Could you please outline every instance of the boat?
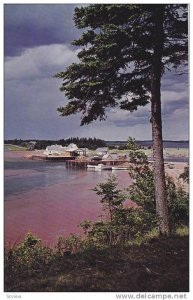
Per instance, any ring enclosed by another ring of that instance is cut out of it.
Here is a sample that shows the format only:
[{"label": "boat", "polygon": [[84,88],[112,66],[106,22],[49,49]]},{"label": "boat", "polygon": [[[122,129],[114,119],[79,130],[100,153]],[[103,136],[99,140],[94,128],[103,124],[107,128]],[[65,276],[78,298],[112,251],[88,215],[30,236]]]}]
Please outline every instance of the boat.
[{"label": "boat", "polygon": [[102,164],[97,164],[99,165],[95,166],[95,170],[111,170],[112,168],[113,167]]},{"label": "boat", "polygon": [[87,164],[87,168],[88,168],[91,169],[89,168],[95,169],[96,165],[93,165]]},{"label": "boat", "polygon": [[113,165],[112,170],[128,170],[128,167],[122,166],[114,166]]}]

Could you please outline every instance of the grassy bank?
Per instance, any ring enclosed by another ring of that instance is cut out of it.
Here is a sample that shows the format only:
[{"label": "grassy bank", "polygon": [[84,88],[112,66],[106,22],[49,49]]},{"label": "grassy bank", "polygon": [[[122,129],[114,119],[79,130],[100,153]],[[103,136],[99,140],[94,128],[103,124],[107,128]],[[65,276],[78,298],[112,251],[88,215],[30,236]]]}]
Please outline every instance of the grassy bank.
[{"label": "grassy bank", "polygon": [[25,151],[28,149],[25,147],[18,146],[16,145],[8,144],[4,144],[4,149],[10,151]]},{"label": "grassy bank", "polygon": [[165,239],[153,239],[147,243],[139,245],[132,245],[125,247],[113,247],[100,250],[93,249],[87,250],[77,254],[63,253],[39,246],[39,252],[28,258],[24,266],[21,261],[15,262],[13,250],[6,253],[5,285],[5,292],[55,292],[59,291],[64,292],[70,291],[85,292],[97,292],[101,291],[116,292],[120,291],[131,292],[188,292],[189,286],[189,240],[187,236],[177,236]]},{"label": "grassy bank", "polygon": [[[189,149],[187,148],[164,148],[163,151],[165,157],[171,156],[176,157],[188,157],[189,155]],[[140,149],[140,151],[144,153],[148,156],[153,156],[153,149]],[[115,152],[121,154],[128,154],[129,151],[127,150],[121,150],[113,149],[108,152],[113,153]]]},{"label": "grassy bank", "polygon": [[[169,156],[180,157],[188,157],[189,155],[189,149],[187,148],[164,148],[163,152],[165,157]],[[4,148],[5,150],[14,151],[24,151],[29,150],[25,147],[11,144],[4,144]],[[109,150],[109,153],[115,153],[115,152],[121,155],[121,154],[123,155],[128,154],[129,151],[127,150],[119,150],[115,148],[116,149],[113,149]],[[151,149],[141,149],[139,150],[143,152],[148,156],[153,156],[153,150]],[[89,155],[91,156],[99,154],[94,150],[89,150]],[[36,150],[36,152],[38,151],[42,152],[44,150]]]}]

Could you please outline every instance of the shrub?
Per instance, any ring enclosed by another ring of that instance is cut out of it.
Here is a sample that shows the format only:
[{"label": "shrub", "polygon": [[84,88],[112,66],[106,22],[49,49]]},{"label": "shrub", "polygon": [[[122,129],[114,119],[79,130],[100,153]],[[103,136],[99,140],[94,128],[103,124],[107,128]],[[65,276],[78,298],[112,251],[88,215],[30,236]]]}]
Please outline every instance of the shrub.
[{"label": "shrub", "polygon": [[[147,159],[144,154],[140,156],[140,152],[133,152],[133,161],[138,162],[137,164],[133,164],[130,168],[129,173],[132,179],[133,179],[133,183],[128,189],[130,199],[139,205],[144,211],[149,213],[154,220],[156,213],[156,205],[154,193],[155,186],[154,188],[153,172],[148,163]],[[189,196],[187,192],[183,190],[182,186],[177,186],[174,182],[171,177],[168,176],[166,177],[167,195],[169,218],[171,232],[175,231],[178,226],[187,225],[189,216]]]},{"label": "shrub", "polygon": [[46,270],[46,268],[52,260],[53,258],[53,251],[49,248],[41,244],[41,240],[37,237],[35,236],[31,233],[27,233],[23,241],[17,246],[7,249],[5,249],[5,271],[11,270],[12,272],[12,276],[14,276],[15,269],[16,270],[22,273],[23,271],[24,277],[26,273],[30,273],[37,269],[40,270]]},{"label": "shrub", "polygon": [[186,182],[189,184],[189,166],[186,166],[184,169],[183,173],[180,175],[180,179],[181,178]]},{"label": "shrub", "polygon": [[57,245],[57,249],[60,255],[67,254],[74,254],[81,251],[83,248],[83,242],[80,236],[79,235],[71,234],[67,237],[59,237],[58,240]]},{"label": "shrub", "polygon": [[85,241],[87,241],[87,246],[94,246],[98,248],[105,247],[109,245],[113,245],[124,244],[129,240],[133,240],[146,233],[154,227],[156,222],[156,214],[153,215],[141,207],[137,208],[125,208],[123,204],[127,197],[121,190],[117,189],[117,178],[114,176],[110,176],[107,181],[108,182],[98,184],[93,190],[101,197],[100,201],[102,205],[102,208],[105,213],[105,219],[97,222],[85,221],[81,222],[79,226],[83,229],[86,237]]},{"label": "shrub", "polygon": [[129,137],[127,143],[126,147],[127,147],[128,150],[135,151],[139,149],[138,145],[136,143],[135,139],[131,137]]}]

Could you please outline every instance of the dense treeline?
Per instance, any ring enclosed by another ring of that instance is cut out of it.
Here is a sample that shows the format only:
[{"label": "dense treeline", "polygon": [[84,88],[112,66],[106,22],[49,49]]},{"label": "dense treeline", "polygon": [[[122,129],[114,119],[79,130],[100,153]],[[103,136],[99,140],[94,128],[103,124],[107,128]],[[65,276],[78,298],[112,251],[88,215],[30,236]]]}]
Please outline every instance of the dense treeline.
[{"label": "dense treeline", "polygon": [[[52,145],[57,144],[64,146],[68,146],[70,143],[74,143],[80,148],[88,148],[92,150],[94,150],[98,148],[99,147],[105,147],[106,145],[105,141],[100,139],[94,138],[86,138],[72,137],[67,139],[53,140],[36,140],[36,145],[35,143],[34,149],[38,149],[39,150],[44,149],[48,146]],[[26,147],[28,147],[31,140],[13,139],[15,140],[5,140],[5,144],[11,144]]]}]

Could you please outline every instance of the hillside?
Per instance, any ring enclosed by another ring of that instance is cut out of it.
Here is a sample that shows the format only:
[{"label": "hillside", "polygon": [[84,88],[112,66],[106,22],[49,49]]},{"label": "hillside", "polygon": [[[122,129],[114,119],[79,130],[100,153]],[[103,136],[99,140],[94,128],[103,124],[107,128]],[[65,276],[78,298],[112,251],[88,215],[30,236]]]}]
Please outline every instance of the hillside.
[{"label": "hillside", "polygon": [[4,150],[13,151],[20,151],[24,150],[25,152],[26,148],[27,147],[17,146],[19,145],[8,144],[4,144]]},{"label": "hillside", "polygon": [[20,269],[21,265],[14,266],[5,272],[5,291],[8,292],[58,292],[56,291],[65,292],[69,291],[74,292],[102,292],[106,291],[111,292],[188,292],[189,288],[189,238],[184,236],[182,237],[174,237],[166,239],[154,239],[147,244],[143,244],[140,246],[134,245],[122,248],[121,247],[109,248],[105,250],[91,250],[81,253],[72,255],[68,253],[61,255],[54,255],[50,261],[46,263],[46,257],[35,257],[31,264],[31,268],[24,271]]}]

